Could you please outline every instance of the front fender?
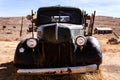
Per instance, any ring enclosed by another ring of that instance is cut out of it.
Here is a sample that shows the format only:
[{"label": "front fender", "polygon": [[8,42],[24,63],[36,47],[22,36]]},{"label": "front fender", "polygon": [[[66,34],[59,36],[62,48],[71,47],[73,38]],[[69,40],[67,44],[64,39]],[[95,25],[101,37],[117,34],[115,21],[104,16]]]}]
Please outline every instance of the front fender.
[{"label": "front fender", "polygon": [[81,64],[95,64],[100,65],[102,62],[102,52],[100,46],[100,45],[97,39],[91,36],[89,36],[88,35],[86,44],[87,45],[83,46],[82,50],[79,46],[76,51],[77,60],[77,63],[79,64],[83,63]]},{"label": "front fender", "polygon": [[100,56],[101,57],[102,57],[102,53],[100,44],[96,38],[91,36],[89,36],[88,38],[87,36],[87,41],[86,45],[87,49],[92,53],[90,54],[94,53]]},{"label": "front fender", "polygon": [[[35,66],[40,64],[37,64],[40,62],[37,62],[41,60],[37,60],[40,58],[37,58],[41,56],[40,55],[42,49],[41,46],[42,48],[41,44],[42,44],[40,39],[37,39],[36,37],[37,45],[35,48],[29,48],[26,44],[26,42],[29,38],[26,39],[21,41],[18,45],[15,52],[14,59],[14,65],[17,67],[21,67],[22,68],[26,66],[29,67],[33,67],[34,64]],[[22,51],[19,50],[22,49]]]}]

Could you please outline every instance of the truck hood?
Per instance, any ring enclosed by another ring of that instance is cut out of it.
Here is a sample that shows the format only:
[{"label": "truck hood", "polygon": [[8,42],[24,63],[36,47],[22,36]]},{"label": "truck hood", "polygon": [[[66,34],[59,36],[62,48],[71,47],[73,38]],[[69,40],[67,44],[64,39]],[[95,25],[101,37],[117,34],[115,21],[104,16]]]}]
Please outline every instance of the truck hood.
[{"label": "truck hood", "polygon": [[48,24],[39,26],[38,29],[38,37],[50,42],[56,43],[57,42],[58,43],[68,41],[72,39],[72,32],[70,31],[74,30],[78,30],[83,29],[83,26],[81,25],[70,24],[62,23],[51,23],[53,24]]},{"label": "truck hood", "polygon": [[[60,27],[65,27],[71,29],[83,29],[84,26],[82,25],[73,24],[63,23],[54,23],[50,24],[40,25],[43,27],[54,25],[56,25]],[[39,28],[39,27],[38,26],[38,28]]]},{"label": "truck hood", "polygon": [[83,29],[83,25],[70,24],[61,23],[57,24],[61,27],[66,27],[70,29]]}]

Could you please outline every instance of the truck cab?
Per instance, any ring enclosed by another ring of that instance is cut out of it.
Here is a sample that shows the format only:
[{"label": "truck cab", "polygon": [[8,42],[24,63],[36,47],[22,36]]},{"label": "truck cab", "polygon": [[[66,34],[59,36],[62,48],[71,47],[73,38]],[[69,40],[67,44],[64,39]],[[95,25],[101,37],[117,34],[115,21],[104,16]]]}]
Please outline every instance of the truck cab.
[{"label": "truck cab", "polygon": [[[100,65],[102,62],[102,54],[99,43],[97,39],[90,35],[86,35],[85,33],[86,25],[86,20],[87,18],[85,12],[79,9],[80,8],[69,7],[57,6],[53,6],[51,7],[43,7],[38,9],[37,13],[37,17],[34,21],[35,24],[37,28],[37,38],[31,37],[21,41],[17,46],[14,58],[14,63],[15,67],[19,69],[18,72],[19,73],[28,73],[26,72],[33,74],[37,73],[42,74],[44,73],[45,75],[46,73],[53,74],[62,74],[77,73],[93,71],[98,70]],[[93,19],[91,18],[92,20],[90,26],[91,24],[93,28]],[[37,71],[35,70],[36,68],[37,70]]]}]

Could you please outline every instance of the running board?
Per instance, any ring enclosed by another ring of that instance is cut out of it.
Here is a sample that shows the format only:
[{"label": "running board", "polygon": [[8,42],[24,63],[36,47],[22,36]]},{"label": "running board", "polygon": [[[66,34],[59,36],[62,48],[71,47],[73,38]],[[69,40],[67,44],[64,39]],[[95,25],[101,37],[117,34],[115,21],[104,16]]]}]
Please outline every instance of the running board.
[{"label": "running board", "polygon": [[97,65],[96,64],[92,64],[92,65],[83,66],[71,67],[55,68],[49,68],[35,69],[18,69],[17,72],[19,74],[33,75],[31,74],[35,75],[46,74],[69,74],[76,73],[80,73],[93,72],[97,70]]}]

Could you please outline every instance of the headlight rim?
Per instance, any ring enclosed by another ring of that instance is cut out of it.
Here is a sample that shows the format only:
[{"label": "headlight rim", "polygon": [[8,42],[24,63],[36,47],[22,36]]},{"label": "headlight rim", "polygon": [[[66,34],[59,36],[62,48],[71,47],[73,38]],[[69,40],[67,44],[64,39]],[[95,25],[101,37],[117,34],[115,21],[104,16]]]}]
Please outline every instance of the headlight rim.
[{"label": "headlight rim", "polygon": [[[27,38],[26,45],[30,48],[35,48],[37,45],[37,40],[34,38],[29,38],[28,40]],[[28,41],[33,40],[34,44],[31,46],[30,47],[30,42]]]},{"label": "headlight rim", "polygon": [[[79,46],[84,46],[85,45],[87,41],[86,37],[80,35],[76,37],[75,40],[75,44],[77,44]],[[79,45],[78,40],[77,42],[78,38],[80,38],[81,36],[83,40],[84,38],[84,41],[82,45]]]}]

